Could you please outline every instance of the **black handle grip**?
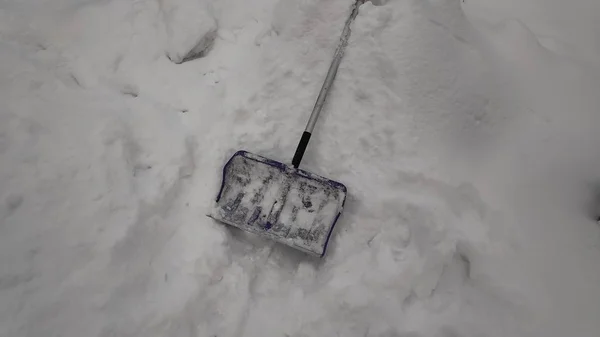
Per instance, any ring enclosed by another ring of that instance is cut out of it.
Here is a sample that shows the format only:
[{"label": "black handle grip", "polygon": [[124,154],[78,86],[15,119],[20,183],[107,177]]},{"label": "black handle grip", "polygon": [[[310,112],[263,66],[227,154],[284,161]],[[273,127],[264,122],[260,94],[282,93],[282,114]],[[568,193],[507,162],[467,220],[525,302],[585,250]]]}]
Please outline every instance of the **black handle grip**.
[{"label": "black handle grip", "polygon": [[308,144],[311,137],[311,133],[306,131],[304,131],[302,136],[298,145],[292,161],[292,164],[294,168],[298,168]]}]

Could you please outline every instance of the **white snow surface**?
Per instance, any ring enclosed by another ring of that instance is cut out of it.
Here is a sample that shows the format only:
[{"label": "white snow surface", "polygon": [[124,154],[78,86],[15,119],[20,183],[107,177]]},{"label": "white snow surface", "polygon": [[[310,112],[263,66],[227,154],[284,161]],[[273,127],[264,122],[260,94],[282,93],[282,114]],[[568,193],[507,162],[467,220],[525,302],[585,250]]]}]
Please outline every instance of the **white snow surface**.
[{"label": "white snow surface", "polygon": [[[600,2],[593,0],[372,0],[361,7],[339,72],[302,164],[304,169],[346,184],[349,194],[344,212],[336,227],[326,257],[321,260],[210,220],[206,214],[219,188],[223,163],[239,148],[282,161],[290,160],[323,80],[352,0],[53,0],[0,0],[0,336],[175,336],[377,336],[428,337],[504,336],[597,337],[600,331],[600,227],[594,220],[600,176],[600,94]],[[213,45],[194,61],[175,64],[169,57],[180,57],[213,31],[217,35]]]}]

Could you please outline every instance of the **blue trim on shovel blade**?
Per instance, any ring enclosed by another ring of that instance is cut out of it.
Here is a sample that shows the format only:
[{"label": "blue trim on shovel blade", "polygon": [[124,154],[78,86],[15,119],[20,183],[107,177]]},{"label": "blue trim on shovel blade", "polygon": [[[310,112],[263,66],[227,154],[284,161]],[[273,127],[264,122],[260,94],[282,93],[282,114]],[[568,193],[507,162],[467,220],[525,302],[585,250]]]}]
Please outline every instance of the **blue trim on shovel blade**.
[{"label": "blue trim on shovel blade", "polygon": [[327,236],[327,238],[324,245],[323,252],[320,257],[322,257],[321,258],[325,256],[330,239],[331,236],[333,232],[333,230],[338,220],[341,215],[341,212],[339,212],[336,217]]},{"label": "blue trim on shovel blade", "polygon": [[232,161],[236,156],[240,155],[244,156],[243,155],[249,152],[242,150],[240,150],[235,153],[230,158],[224,166],[222,170],[222,183],[218,194],[216,198],[216,202],[218,202],[221,198],[222,194],[225,184],[225,177],[227,169],[230,165]]}]

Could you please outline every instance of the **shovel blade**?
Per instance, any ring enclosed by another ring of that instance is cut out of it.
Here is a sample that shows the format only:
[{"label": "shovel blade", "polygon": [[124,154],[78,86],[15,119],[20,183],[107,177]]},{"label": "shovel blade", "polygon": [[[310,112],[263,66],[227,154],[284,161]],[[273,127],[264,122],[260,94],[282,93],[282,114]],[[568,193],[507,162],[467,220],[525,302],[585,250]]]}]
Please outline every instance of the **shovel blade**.
[{"label": "shovel blade", "polygon": [[223,169],[222,185],[212,209],[208,215],[213,219],[268,238],[316,256],[324,257],[330,236],[344,205],[347,193],[346,187],[342,184],[261,156],[244,151],[238,151],[232,156]]}]

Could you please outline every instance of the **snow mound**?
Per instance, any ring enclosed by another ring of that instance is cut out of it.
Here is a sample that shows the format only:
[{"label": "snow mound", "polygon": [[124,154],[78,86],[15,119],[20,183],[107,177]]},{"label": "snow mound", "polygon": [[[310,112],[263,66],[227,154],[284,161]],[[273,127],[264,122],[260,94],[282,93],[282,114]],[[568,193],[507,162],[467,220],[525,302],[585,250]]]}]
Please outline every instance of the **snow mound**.
[{"label": "snow mound", "polygon": [[205,3],[201,1],[175,0],[159,0],[160,11],[164,20],[167,33],[167,45],[166,53],[170,60],[177,64],[206,56],[213,44],[217,34],[217,24],[214,17],[210,14]]}]

